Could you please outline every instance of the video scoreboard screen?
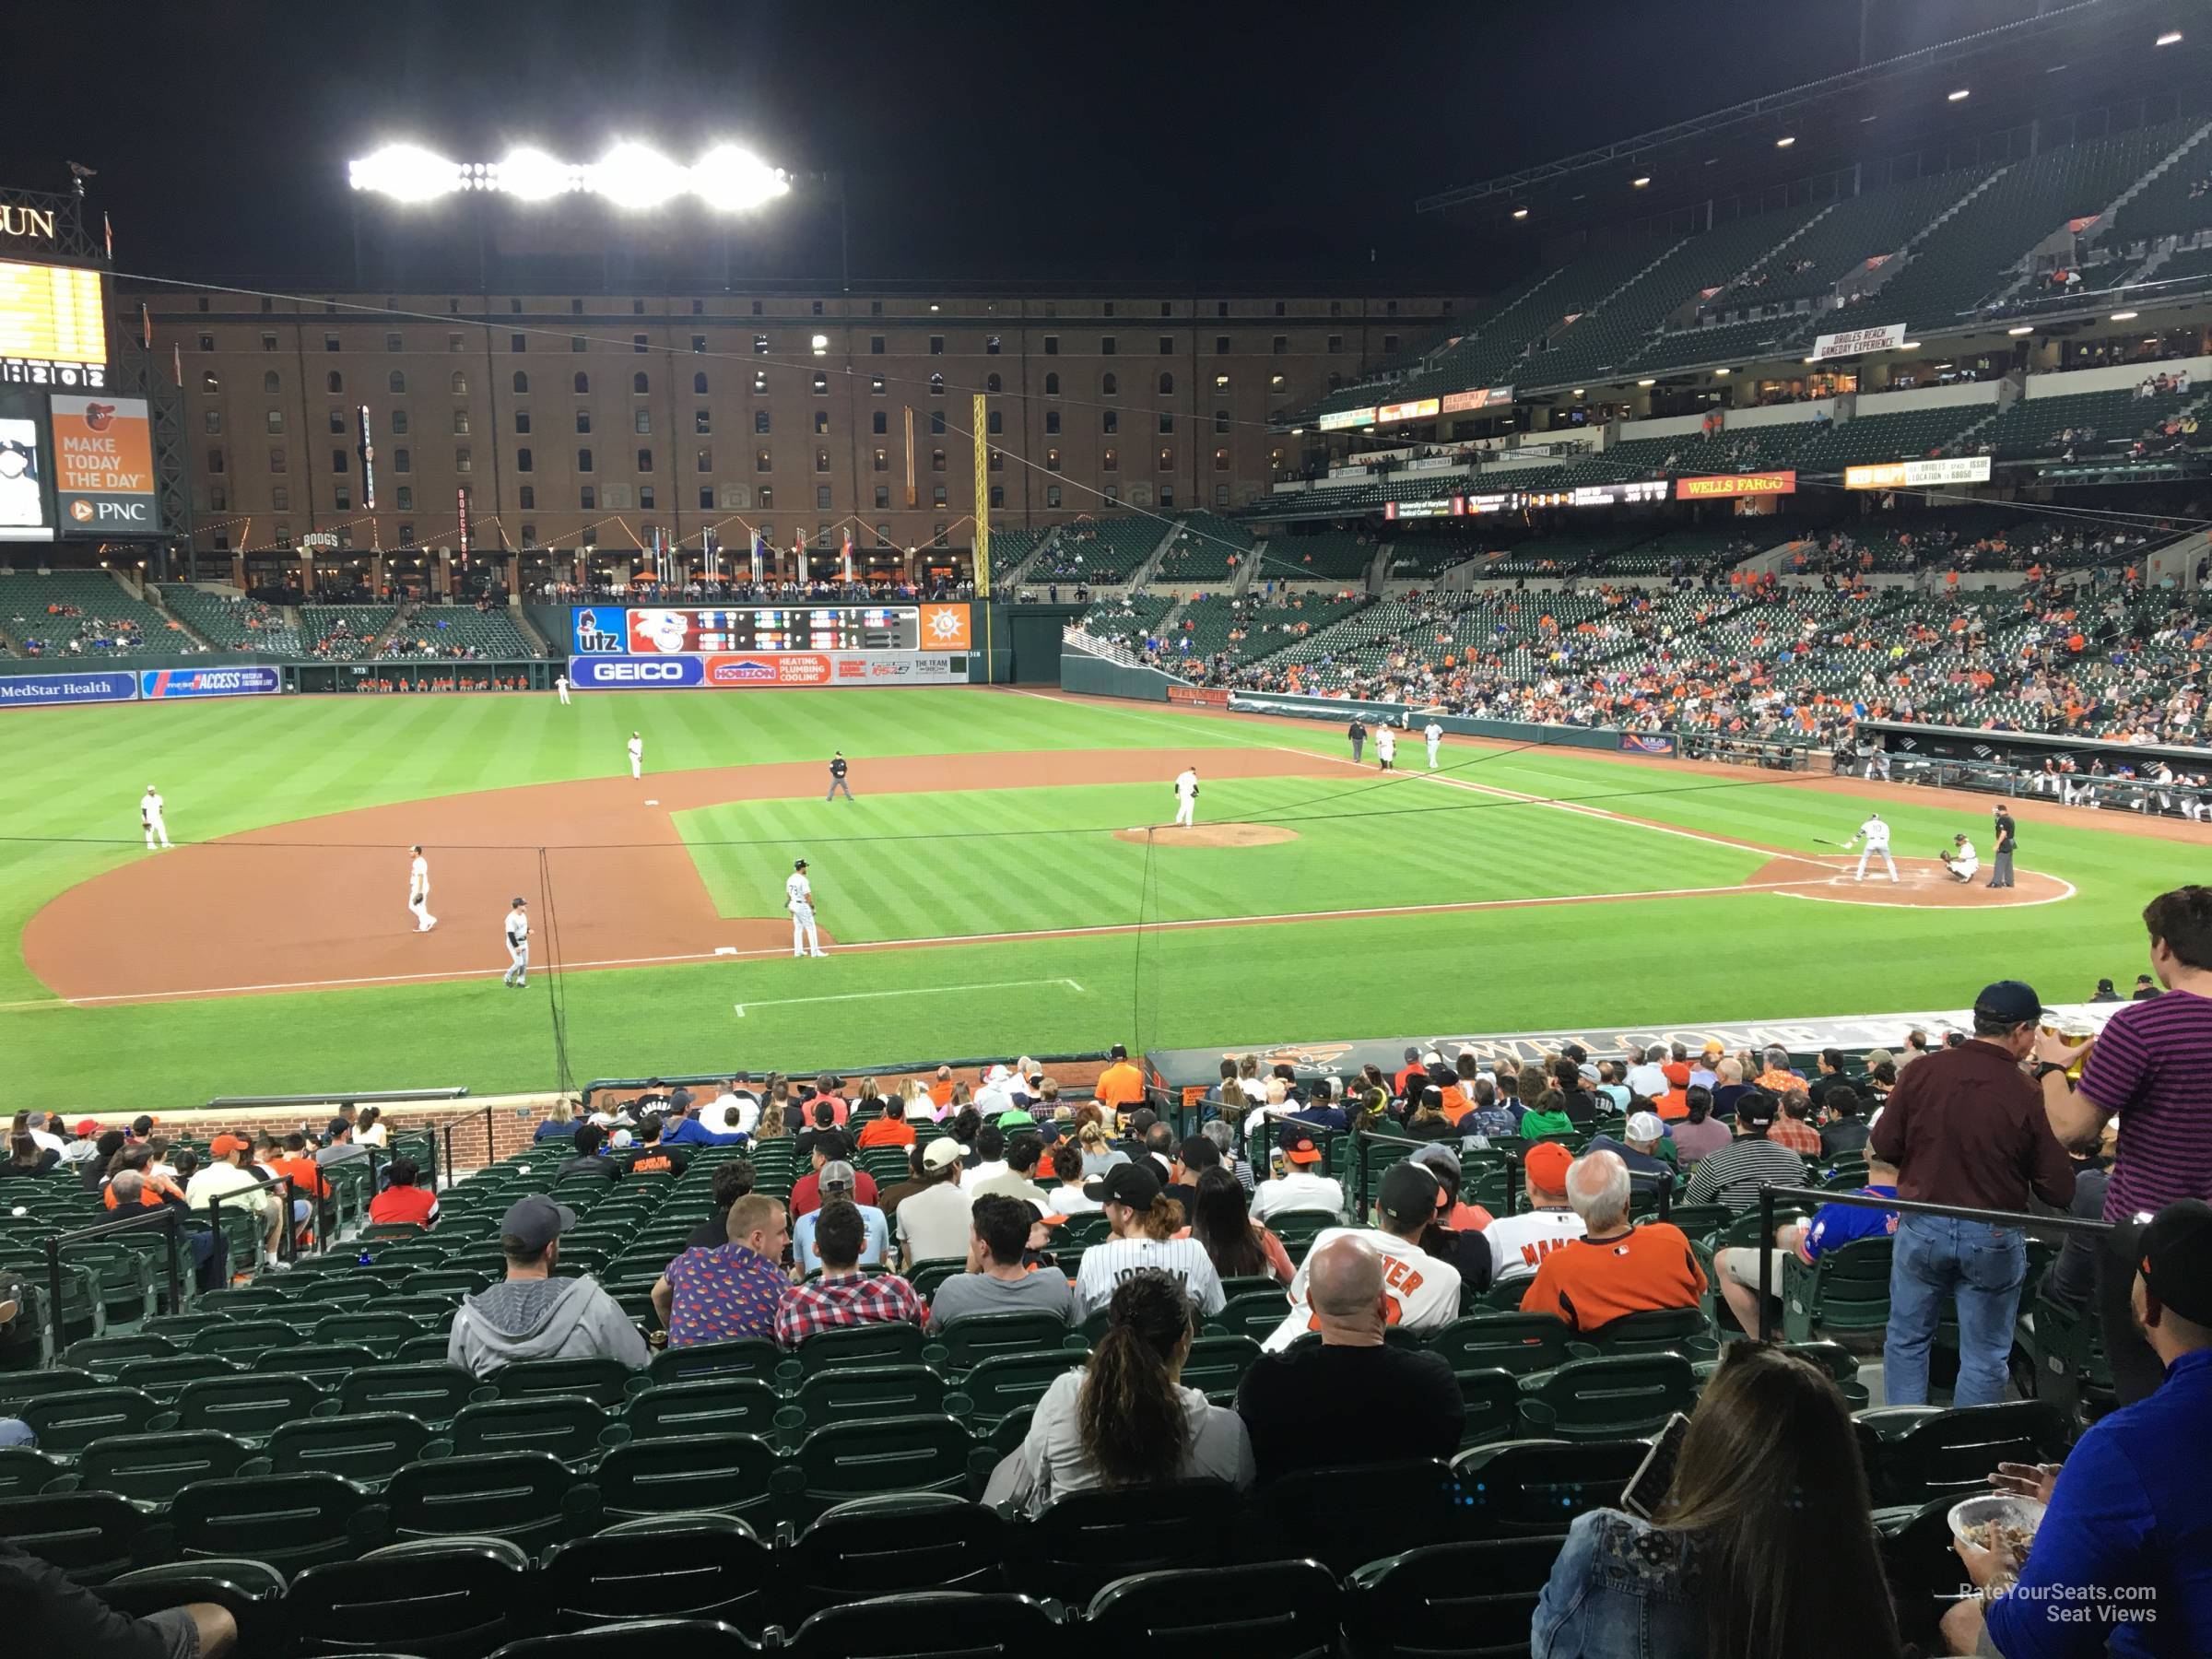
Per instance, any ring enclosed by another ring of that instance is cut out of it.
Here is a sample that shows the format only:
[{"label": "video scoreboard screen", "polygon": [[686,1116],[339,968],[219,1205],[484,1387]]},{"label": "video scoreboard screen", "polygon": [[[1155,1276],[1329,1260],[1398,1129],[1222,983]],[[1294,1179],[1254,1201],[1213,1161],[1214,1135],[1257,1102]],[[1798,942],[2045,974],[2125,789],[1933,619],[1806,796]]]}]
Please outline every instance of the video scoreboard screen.
[{"label": "video scoreboard screen", "polygon": [[626,608],[605,605],[574,609],[574,648],[577,655],[717,654],[735,652],[912,651],[922,647],[917,611],[912,607],[840,606],[686,608]]},{"label": "video scoreboard screen", "polygon": [[107,382],[107,352],[100,272],[95,270],[0,261],[0,383],[76,389],[103,390]]}]

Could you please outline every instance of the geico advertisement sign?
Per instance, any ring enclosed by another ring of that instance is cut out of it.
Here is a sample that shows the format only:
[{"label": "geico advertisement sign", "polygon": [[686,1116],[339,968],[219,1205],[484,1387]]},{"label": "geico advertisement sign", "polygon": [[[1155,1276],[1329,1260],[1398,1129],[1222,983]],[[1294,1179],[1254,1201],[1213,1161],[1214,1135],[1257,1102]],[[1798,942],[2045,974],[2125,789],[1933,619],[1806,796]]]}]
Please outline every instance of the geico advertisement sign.
[{"label": "geico advertisement sign", "polygon": [[625,656],[571,657],[570,670],[571,681],[581,688],[677,688],[699,687],[704,683],[702,659],[694,656],[643,657]]},{"label": "geico advertisement sign", "polygon": [[830,657],[817,653],[748,653],[706,657],[704,684],[720,688],[817,686],[831,682],[833,667]]}]

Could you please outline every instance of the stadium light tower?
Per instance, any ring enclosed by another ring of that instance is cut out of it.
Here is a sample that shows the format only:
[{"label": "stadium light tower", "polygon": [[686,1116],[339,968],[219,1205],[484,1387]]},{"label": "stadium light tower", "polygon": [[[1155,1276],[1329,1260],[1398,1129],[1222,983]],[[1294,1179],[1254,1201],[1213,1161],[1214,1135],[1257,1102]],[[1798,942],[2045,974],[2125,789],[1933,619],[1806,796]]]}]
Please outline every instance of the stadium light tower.
[{"label": "stadium light tower", "polygon": [[621,210],[650,210],[687,194],[717,212],[750,212],[791,192],[789,175],[733,143],[717,144],[687,167],[646,145],[628,140],[615,145],[595,163],[566,163],[534,147],[520,147],[497,162],[453,162],[422,147],[405,143],[392,144],[349,164],[351,188],[406,204],[422,204],[461,192],[491,193],[535,202],[569,194],[594,193]]}]

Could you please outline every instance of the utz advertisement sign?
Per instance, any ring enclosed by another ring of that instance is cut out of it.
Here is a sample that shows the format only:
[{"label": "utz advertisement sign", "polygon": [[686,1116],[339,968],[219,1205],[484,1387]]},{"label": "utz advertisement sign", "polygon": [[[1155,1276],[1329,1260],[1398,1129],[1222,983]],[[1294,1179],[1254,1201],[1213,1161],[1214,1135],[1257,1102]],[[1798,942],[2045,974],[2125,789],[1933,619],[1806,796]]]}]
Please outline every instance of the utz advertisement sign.
[{"label": "utz advertisement sign", "polygon": [[129,670],[101,670],[64,674],[0,674],[0,708],[135,700],[138,691],[138,674]]},{"label": "utz advertisement sign", "polygon": [[274,666],[247,665],[219,668],[139,670],[139,696],[146,700],[275,694],[282,690],[281,672]]},{"label": "utz advertisement sign", "polygon": [[63,536],[99,537],[156,534],[160,528],[154,474],[148,404],[145,399],[55,394],[50,398],[55,491]]}]

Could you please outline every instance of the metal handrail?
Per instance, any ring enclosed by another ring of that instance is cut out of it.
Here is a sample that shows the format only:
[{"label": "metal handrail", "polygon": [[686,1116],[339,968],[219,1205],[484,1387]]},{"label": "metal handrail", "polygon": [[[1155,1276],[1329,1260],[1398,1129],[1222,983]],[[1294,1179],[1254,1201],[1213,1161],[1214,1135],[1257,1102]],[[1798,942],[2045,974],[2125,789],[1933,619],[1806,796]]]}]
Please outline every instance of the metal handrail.
[{"label": "metal handrail", "polygon": [[97,1240],[115,1234],[159,1226],[167,1235],[166,1269],[169,1306],[173,1312],[182,1308],[181,1255],[184,1212],[166,1203],[157,1209],[148,1209],[67,1232],[49,1235],[45,1241],[49,1288],[51,1300],[50,1318],[57,1358],[67,1345],[64,1301],[62,1249],[66,1245]]},{"label": "metal handrail", "polygon": [[1833,1204],[1900,1213],[1938,1216],[2030,1231],[2105,1235],[2115,1230],[2112,1223],[2064,1215],[2002,1211],[1884,1196],[1860,1192],[1832,1191],[1761,1183],[1758,1201],[1761,1226],[1759,1250],[1759,1340],[1772,1340],[1772,1312],[1768,1302],[1774,1293],[1771,1278],[1773,1267],[1776,1199],[1805,1201],[1817,1206]]}]

